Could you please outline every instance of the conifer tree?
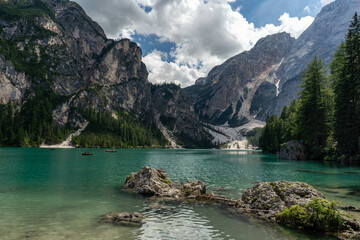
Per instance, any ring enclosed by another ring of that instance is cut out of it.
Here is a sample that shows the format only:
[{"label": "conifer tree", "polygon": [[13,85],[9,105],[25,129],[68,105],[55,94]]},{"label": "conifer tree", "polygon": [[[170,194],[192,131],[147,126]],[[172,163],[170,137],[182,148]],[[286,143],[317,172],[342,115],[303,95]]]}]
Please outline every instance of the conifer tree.
[{"label": "conifer tree", "polygon": [[271,153],[276,153],[280,148],[280,146],[283,141],[282,134],[283,136],[284,127],[282,119],[280,119],[277,115],[273,115],[268,118],[266,122],[266,126],[262,129],[262,132],[259,140],[260,146],[264,152]]},{"label": "conifer tree", "polygon": [[342,44],[336,54],[332,66],[332,73],[335,79],[334,87],[335,97],[335,112],[334,117],[335,121],[334,126],[335,138],[338,143],[338,147],[341,152],[348,155],[352,155],[359,151],[360,121],[360,19],[357,13],[355,13],[347,35],[345,44]]},{"label": "conifer tree", "polygon": [[325,146],[329,131],[327,124],[328,119],[327,118],[326,105],[325,98],[326,100],[325,92],[326,84],[325,69],[323,65],[323,61],[316,56],[315,56],[313,61],[309,63],[308,67],[305,71],[302,79],[303,83],[297,110],[296,118],[299,137],[305,145],[310,158],[315,159],[321,157],[321,148]]},{"label": "conifer tree", "polygon": [[296,124],[296,114],[297,104],[296,99],[293,99],[290,104],[289,107],[285,106],[282,113],[280,118],[284,121],[284,127],[283,138],[284,142],[285,142],[299,138],[296,136],[298,136]]}]

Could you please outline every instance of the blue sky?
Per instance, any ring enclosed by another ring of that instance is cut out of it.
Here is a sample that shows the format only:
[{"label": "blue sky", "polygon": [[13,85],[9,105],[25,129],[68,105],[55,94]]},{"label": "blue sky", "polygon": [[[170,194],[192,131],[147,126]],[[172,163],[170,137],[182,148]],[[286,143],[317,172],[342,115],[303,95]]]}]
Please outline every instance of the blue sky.
[{"label": "blue sky", "polygon": [[[290,16],[304,17],[309,15],[315,17],[318,12],[321,8],[321,1],[305,0],[238,0],[230,4],[234,10],[240,7],[240,11],[248,21],[253,22],[255,26],[260,27],[270,23],[276,24],[280,24],[279,20],[279,16],[286,12],[290,14]],[[308,5],[310,11],[306,11],[305,9]]]},{"label": "blue sky", "polygon": [[89,15],[103,27],[108,37],[113,38],[130,38],[141,46],[143,53],[143,60],[148,68],[150,81],[155,83],[174,82],[184,87],[193,84],[197,78],[205,76],[215,65],[220,64],[230,57],[250,48],[261,38],[274,33],[286,31],[296,38],[311,24],[317,14],[325,4],[334,0],[108,0],[104,1],[92,0],[76,0],[86,11]]},{"label": "blue sky", "polygon": [[[262,27],[268,24],[280,25],[279,17],[285,12],[289,13],[290,16],[295,17],[303,17],[310,16],[315,17],[317,13],[321,10],[321,1],[305,0],[237,0],[229,3],[233,11],[239,11],[249,22],[254,23],[255,27]],[[159,37],[154,34],[148,36],[139,34],[133,34],[132,39],[141,45],[144,57],[145,56],[155,49],[166,52],[170,52],[177,45],[173,42],[167,42],[161,43],[158,41]],[[141,6],[145,11],[150,12],[153,8]],[[171,57],[166,59],[168,61],[174,60]]]}]

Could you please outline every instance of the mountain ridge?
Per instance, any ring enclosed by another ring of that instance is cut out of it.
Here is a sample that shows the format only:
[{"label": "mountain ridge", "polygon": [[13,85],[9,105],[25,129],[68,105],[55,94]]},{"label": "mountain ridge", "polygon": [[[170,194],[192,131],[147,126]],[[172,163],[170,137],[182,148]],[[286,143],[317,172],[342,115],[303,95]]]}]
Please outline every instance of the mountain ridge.
[{"label": "mountain ridge", "polygon": [[[263,125],[263,121],[272,114],[280,114],[282,108],[296,98],[299,91],[300,77],[308,62],[316,54],[324,59],[325,63],[329,63],[335,50],[344,37],[353,13],[360,8],[360,2],[356,0],[338,0],[324,7],[310,27],[296,40],[287,33],[279,33],[260,39],[251,50],[236,55],[210,71],[207,77],[198,79],[194,85],[184,89],[172,84],[154,85],[148,81],[148,72],[142,60],[142,50],[137,44],[127,39],[116,40],[108,39],[100,26],[90,18],[78,4],[67,0],[0,0],[0,104],[14,106],[14,118],[25,104],[44,95],[55,101],[50,105],[45,98],[41,106],[51,106],[51,116],[47,125],[64,129],[76,129],[82,126],[86,120],[81,113],[88,109],[96,110],[114,118],[124,111],[132,116],[134,121],[138,120],[145,124],[144,129],[152,125],[172,142],[172,146],[203,147],[213,146],[210,141],[217,144],[233,140],[242,140],[247,131]],[[28,125],[25,130],[25,137],[35,127]],[[44,141],[50,141],[40,126]],[[39,122],[33,114],[34,122]],[[41,144],[36,140],[37,145]]]},{"label": "mountain ridge", "polygon": [[260,39],[250,51],[243,52],[231,58],[220,65],[213,68],[205,79],[198,80],[196,85],[185,89],[194,101],[196,111],[200,114],[200,119],[211,124],[220,125],[227,123],[234,126],[238,126],[242,123],[251,120],[249,109],[249,105],[256,90],[263,82],[281,62],[286,53],[290,50],[294,40],[288,33],[278,33]]},{"label": "mountain ridge", "polygon": [[[337,48],[345,37],[349,25],[355,11],[360,11],[360,2],[356,0],[337,0],[324,6],[311,25],[302,33],[298,39],[294,39],[290,46],[285,48],[286,44],[278,44],[287,51],[282,56],[282,60],[271,66],[269,72],[253,68],[258,76],[264,75],[262,82],[255,78],[249,80],[247,73],[252,72],[247,68],[231,68],[230,65],[236,66],[237,64],[246,66],[243,62],[251,62],[252,58],[248,54],[255,49],[266,37],[260,40],[251,50],[239,54],[227,60],[222,64],[213,68],[209,73],[207,77],[198,79],[194,85],[184,89],[194,101],[196,112],[200,116],[200,120],[223,133],[231,140],[241,140],[246,134],[242,126],[258,126],[259,121],[264,121],[270,116],[274,114],[280,115],[283,107],[290,104],[291,100],[298,98],[301,74],[316,54],[323,59],[325,64],[329,64]],[[233,127],[233,131],[243,131],[235,137],[228,135],[229,129]],[[268,47],[276,46],[275,42],[270,42]],[[231,101],[227,100],[228,96],[235,96]],[[213,136],[217,138],[216,133],[209,129]],[[237,114],[237,121],[233,121],[233,116]],[[237,56],[243,56],[243,59],[238,59]],[[234,74],[239,79],[233,78]],[[241,103],[237,104],[236,99]],[[222,73],[228,71],[226,75]]]},{"label": "mountain ridge", "polygon": [[[190,99],[180,98],[182,89],[171,90],[166,99],[159,100],[166,88],[172,89],[171,85],[155,86],[148,82],[148,73],[145,65],[142,61],[142,52],[140,47],[128,39],[122,39],[118,41],[108,39],[99,25],[90,18],[78,4],[67,0],[13,0],[8,2],[0,1],[0,11],[5,14],[0,15],[0,66],[2,70],[0,74],[0,95],[2,104],[11,104],[19,112],[24,104],[42,92],[48,92],[52,95],[62,96],[62,103],[52,107],[52,120],[48,124],[62,128],[78,129],[86,119],[80,113],[87,109],[92,109],[115,117],[117,113],[125,111],[141,121],[146,125],[158,125],[163,116],[182,119],[182,122],[177,121],[169,132],[177,136],[185,136],[195,142],[205,142],[209,140],[209,136],[203,129],[194,113]],[[160,104],[168,105],[172,101],[177,103],[171,109],[161,108]],[[26,132],[32,131],[32,127],[26,127]]]}]

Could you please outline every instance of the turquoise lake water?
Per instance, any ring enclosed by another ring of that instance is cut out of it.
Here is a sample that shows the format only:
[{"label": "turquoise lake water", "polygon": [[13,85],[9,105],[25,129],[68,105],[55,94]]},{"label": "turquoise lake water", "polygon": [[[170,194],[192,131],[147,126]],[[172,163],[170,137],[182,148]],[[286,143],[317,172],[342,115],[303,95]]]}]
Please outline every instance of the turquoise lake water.
[{"label": "turquoise lake water", "polygon": [[[240,239],[248,240],[277,239],[332,239],[328,236],[317,236],[307,233],[299,233],[285,228],[248,219],[233,213],[224,207],[211,205],[180,202],[161,202],[130,193],[122,189],[126,176],[146,166],[165,169],[172,181],[184,182],[199,179],[206,182],[208,191],[237,200],[245,190],[258,182],[283,180],[307,182],[325,194],[328,199],[341,201],[341,205],[351,205],[360,207],[360,168],[313,162],[280,161],[273,155],[265,155],[255,152],[208,150],[120,150],[116,153],[106,153],[104,149],[59,149],[54,151],[44,149],[0,148],[0,239],[29,239],[33,240],[58,239]],[[147,218],[147,222],[140,227],[127,227],[101,223],[100,219],[104,214],[115,211],[142,212]],[[84,151],[94,152],[95,156],[81,156]]]}]

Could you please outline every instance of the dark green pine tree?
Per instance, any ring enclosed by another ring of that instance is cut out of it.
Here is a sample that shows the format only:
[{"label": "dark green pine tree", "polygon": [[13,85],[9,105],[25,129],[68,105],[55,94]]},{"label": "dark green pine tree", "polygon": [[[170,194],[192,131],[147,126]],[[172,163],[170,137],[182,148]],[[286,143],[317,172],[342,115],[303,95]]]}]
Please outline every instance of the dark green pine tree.
[{"label": "dark green pine tree", "polygon": [[334,126],[334,134],[337,141],[340,152],[347,155],[352,155],[359,151],[360,121],[360,19],[357,13],[355,13],[347,35],[345,44],[341,45],[336,54],[332,66],[332,72],[335,81],[334,85],[335,101]]},{"label": "dark green pine tree", "polygon": [[326,72],[322,61],[316,55],[313,61],[309,63],[308,67],[305,71],[302,80],[303,83],[299,101],[296,117],[298,137],[302,140],[306,147],[310,159],[317,159],[321,158],[321,149],[325,146],[329,131],[327,123],[326,100]]},{"label": "dark green pine tree", "polygon": [[262,130],[261,135],[259,140],[260,146],[260,147],[264,152],[271,153],[276,153],[280,148],[281,143],[283,143],[283,139],[282,137],[284,129],[284,125],[282,119],[280,119],[277,115],[273,115],[268,118],[265,126]]},{"label": "dark green pine tree", "polygon": [[289,107],[285,106],[281,114],[280,119],[283,120],[284,123],[283,140],[285,142],[296,139],[298,139],[297,134],[298,136],[296,125],[296,116],[297,104],[296,99],[293,99],[291,102]]}]

